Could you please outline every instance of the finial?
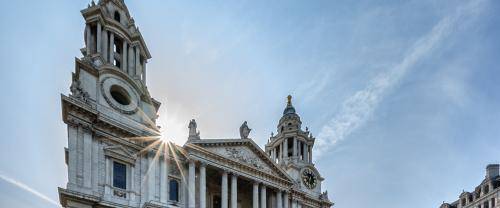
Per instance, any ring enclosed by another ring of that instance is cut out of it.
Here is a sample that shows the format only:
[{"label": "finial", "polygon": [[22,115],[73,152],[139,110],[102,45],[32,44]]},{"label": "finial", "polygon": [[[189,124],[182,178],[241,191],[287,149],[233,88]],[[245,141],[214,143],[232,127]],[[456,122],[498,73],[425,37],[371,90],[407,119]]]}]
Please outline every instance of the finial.
[{"label": "finial", "polygon": [[293,104],[291,102],[292,96],[290,95],[288,95],[287,98],[288,99],[287,104],[289,105]]}]

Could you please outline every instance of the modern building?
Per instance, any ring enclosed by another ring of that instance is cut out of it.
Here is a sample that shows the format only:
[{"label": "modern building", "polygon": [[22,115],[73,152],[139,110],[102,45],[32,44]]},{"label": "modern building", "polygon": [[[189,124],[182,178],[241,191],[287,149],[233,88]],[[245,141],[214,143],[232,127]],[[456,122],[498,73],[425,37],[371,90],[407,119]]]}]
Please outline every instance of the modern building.
[{"label": "modern building", "polygon": [[312,159],[315,139],[307,128],[303,130],[300,118],[292,104],[290,96],[277,127],[277,134],[271,136],[263,151],[249,136],[250,130],[245,121],[240,128],[239,138],[227,139],[204,139],[199,133],[195,120],[191,120],[188,126],[189,136],[187,142],[182,146],[163,141],[156,120],[160,103],[150,96],[146,83],[147,62],[151,57],[145,42],[123,0],[100,0],[97,4],[93,2],[80,12],[85,20],[85,47],[81,49],[83,56],[75,59],[75,71],[72,75],[72,82],[69,95],[61,95],[63,121],[67,124],[68,146],[65,150],[65,157],[68,170],[68,180],[66,188],[59,188],[60,203],[64,207],[79,208],[102,207],[152,208],[165,207],[236,208],[297,207],[327,208],[333,205],[321,187],[323,178],[315,167]]},{"label": "modern building", "polygon": [[439,208],[493,208],[500,207],[498,200],[500,197],[500,185],[499,164],[491,164],[486,167],[486,175],[484,180],[471,192],[467,192],[463,191],[459,196],[459,199],[452,203],[443,203]]}]

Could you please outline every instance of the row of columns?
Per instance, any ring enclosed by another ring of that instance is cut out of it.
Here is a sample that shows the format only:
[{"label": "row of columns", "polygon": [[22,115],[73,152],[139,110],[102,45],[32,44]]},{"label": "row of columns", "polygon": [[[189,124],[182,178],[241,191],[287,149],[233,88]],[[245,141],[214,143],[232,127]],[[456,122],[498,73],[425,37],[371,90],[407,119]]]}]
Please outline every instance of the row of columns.
[{"label": "row of columns", "polygon": [[[95,46],[95,52],[101,54],[105,62],[114,65],[116,57],[115,56],[115,34],[111,31],[104,29],[99,21],[98,21],[96,25],[97,29],[96,30],[97,35],[93,36],[91,26],[87,23],[86,30],[86,49],[87,55],[91,54],[94,50],[94,46]],[[121,56],[119,59],[121,64],[120,68],[125,72],[131,76],[141,80],[146,84],[146,61],[144,58],[141,62],[140,49],[139,45],[132,46],[123,38],[122,41],[123,43],[121,47]],[[94,40],[96,44],[94,45]]]},{"label": "row of columns", "polygon": [[[299,160],[301,155],[302,157],[302,161],[308,162],[312,162],[312,155],[311,146],[304,142],[300,141],[296,138],[294,136],[293,141],[292,158],[299,158]],[[277,158],[280,162],[284,158],[288,158],[288,138],[285,138],[278,146],[272,149],[271,148],[270,155],[272,160],[275,161]]]},{"label": "row of columns", "polygon": [[[228,202],[229,197],[228,194],[229,189],[228,184],[229,176],[228,172],[224,170],[222,174],[221,183],[221,208],[237,208],[238,189],[237,185],[238,179],[238,175],[233,173],[231,175],[231,185],[230,189],[231,199],[229,205]],[[188,180],[188,207],[192,208],[196,207],[196,203],[195,199],[196,193],[196,188],[195,184],[196,180],[195,172],[196,166],[195,161],[189,161]],[[255,182],[253,185],[253,191],[252,202],[253,208],[266,208],[267,204],[267,188],[265,185]],[[206,164],[201,163],[199,170],[199,202],[200,200],[199,207],[202,208],[206,208]],[[278,208],[289,208],[288,193],[284,191],[277,191],[276,203]],[[260,187],[260,198],[259,195],[259,185]]]}]

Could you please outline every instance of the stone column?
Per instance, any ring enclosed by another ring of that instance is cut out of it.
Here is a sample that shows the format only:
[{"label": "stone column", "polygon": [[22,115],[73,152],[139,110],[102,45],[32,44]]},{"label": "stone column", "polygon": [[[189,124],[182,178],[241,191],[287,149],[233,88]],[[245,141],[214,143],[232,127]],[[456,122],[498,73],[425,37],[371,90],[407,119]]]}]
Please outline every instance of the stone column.
[{"label": "stone column", "polygon": [[237,175],[233,174],[232,173],[231,184],[231,208],[237,208]]},{"label": "stone column", "polygon": [[97,46],[97,53],[101,53],[102,51],[101,44],[102,32],[101,34],[102,30],[101,25],[99,21],[97,23],[97,35],[96,39],[97,38],[96,42]]},{"label": "stone column", "polygon": [[121,65],[122,69],[126,74],[127,72],[127,44],[126,40],[123,40],[122,51],[122,56]]},{"label": "stone column", "polygon": [[293,141],[293,153],[292,157],[296,157],[297,155],[297,140],[294,136]]},{"label": "stone column", "polygon": [[279,145],[280,151],[279,160],[282,161],[284,157],[284,152],[283,145],[284,147],[283,143],[279,143],[281,144]]},{"label": "stone column", "polygon": [[284,149],[284,158],[288,158],[288,138],[285,138],[283,143]]},{"label": "stone column", "polygon": [[86,36],[85,34],[86,42],[86,54],[89,55],[91,54],[91,29],[89,25],[87,23],[85,29]]},{"label": "stone column", "polygon": [[149,165],[148,172],[148,179],[147,177],[148,185],[148,198],[150,201],[155,200],[155,190],[156,192],[155,184],[156,186],[155,180],[156,170],[156,166],[155,162],[158,162],[154,160],[154,155],[149,155],[148,158]]},{"label": "stone column", "polygon": [[289,204],[288,193],[286,192],[284,192],[284,197],[283,195],[284,200],[283,198],[284,202],[283,200],[284,204],[283,202],[283,208],[289,208]]},{"label": "stone column", "polygon": [[298,202],[296,200],[292,200],[292,208],[298,208]]},{"label": "stone column", "polygon": [[228,208],[228,174],[224,169],[224,172],[222,174],[221,194],[221,200],[222,200],[221,204],[221,208]]},{"label": "stone column", "polygon": [[254,182],[253,187],[253,198],[252,205],[253,203],[253,208],[259,208],[259,195],[258,197],[259,191],[259,184],[256,182]]},{"label": "stone column", "polygon": [[278,190],[276,194],[277,202],[276,201],[277,207],[278,208],[283,208],[282,205],[282,194],[281,190]]},{"label": "stone column", "polygon": [[143,84],[146,85],[146,62],[147,64],[146,58],[143,63],[143,75],[142,76]]},{"label": "stone column", "polygon": [[102,47],[102,57],[104,58],[104,62],[107,63],[108,63],[108,34],[107,30],[104,30],[102,33],[102,40],[103,38]]},{"label": "stone column", "polygon": [[135,72],[134,77],[140,77],[141,72],[140,65],[140,47],[138,46],[136,46],[135,51]]},{"label": "stone column", "polygon": [[168,193],[167,188],[168,181],[167,162],[167,157],[168,156],[164,155],[163,160],[160,160],[160,202],[165,203],[167,203],[168,199],[167,198],[168,195],[166,194]]},{"label": "stone column", "polygon": [[303,153],[304,151],[303,155],[303,159],[304,161],[308,161],[308,147],[306,146],[309,146],[305,143],[303,143]]},{"label": "stone column", "polygon": [[193,160],[192,160],[190,161],[189,162],[189,169],[188,176],[189,174],[188,189],[188,207],[190,208],[194,208],[195,206],[195,179],[195,164]]},{"label": "stone column", "polygon": [[307,158],[309,158],[309,162],[312,163],[312,146],[309,146],[309,150],[307,152],[309,153],[309,157]]},{"label": "stone column", "polygon": [[110,62],[113,66],[114,64],[114,33],[110,31],[109,48],[109,64]]},{"label": "stone column", "polygon": [[263,183],[261,186],[261,191],[260,195],[261,193],[260,200],[261,204],[260,208],[266,208],[267,203],[266,196],[266,187]]},{"label": "stone column", "polygon": [[129,48],[128,53],[128,75],[131,76],[134,74],[134,56],[135,58],[134,47],[131,45],[129,45],[128,50]]},{"label": "stone column", "polygon": [[200,192],[199,190],[200,198],[199,196],[200,202],[200,208],[205,208],[206,206],[206,164],[204,163],[202,163],[199,168],[200,174]]}]

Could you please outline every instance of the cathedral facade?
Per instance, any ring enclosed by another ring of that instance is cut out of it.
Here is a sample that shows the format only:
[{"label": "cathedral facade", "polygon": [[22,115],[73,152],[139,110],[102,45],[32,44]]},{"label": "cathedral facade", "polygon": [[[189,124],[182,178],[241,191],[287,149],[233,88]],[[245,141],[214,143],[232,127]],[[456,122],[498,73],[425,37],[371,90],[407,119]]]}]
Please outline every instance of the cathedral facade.
[{"label": "cathedral facade", "polygon": [[229,139],[204,139],[197,130],[196,120],[191,120],[188,125],[189,136],[187,141],[182,147],[162,140],[156,120],[161,103],[150,96],[146,83],[146,65],[151,56],[144,40],[123,0],[101,0],[97,3],[93,2],[81,11],[86,23],[84,33],[85,47],[81,49],[83,57],[75,59],[75,69],[69,95],[61,95],[63,121],[67,124],[68,146],[65,150],[65,157],[68,170],[68,181],[65,188],[59,188],[60,203],[63,207],[78,208],[106,207],[149,208],[169,207],[230,208],[275,208],[328,208],[334,205],[320,186],[324,179],[315,167],[312,158],[315,139],[307,128],[303,131],[301,120],[294,107],[290,95],[277,126],[277,133],[272,135],[263,150],[249,136],[251,130],[245,121],[241,126],[239,138]]}]

